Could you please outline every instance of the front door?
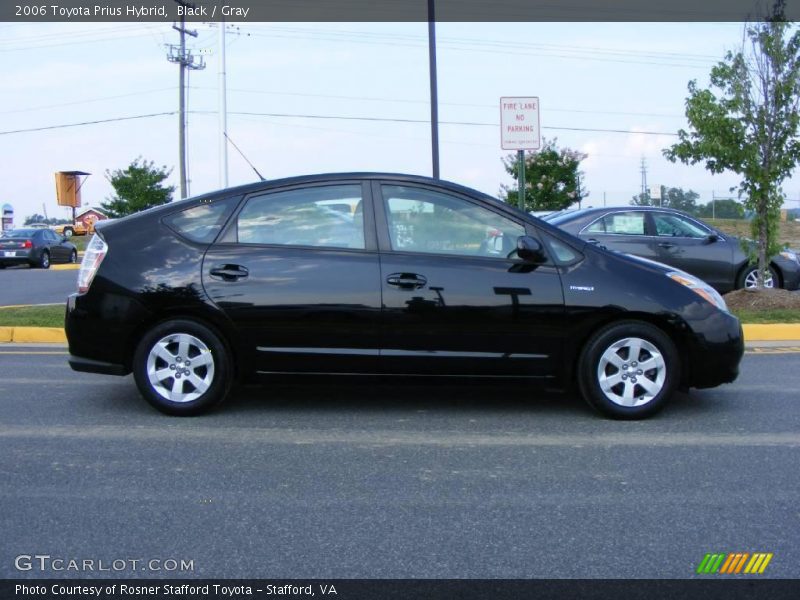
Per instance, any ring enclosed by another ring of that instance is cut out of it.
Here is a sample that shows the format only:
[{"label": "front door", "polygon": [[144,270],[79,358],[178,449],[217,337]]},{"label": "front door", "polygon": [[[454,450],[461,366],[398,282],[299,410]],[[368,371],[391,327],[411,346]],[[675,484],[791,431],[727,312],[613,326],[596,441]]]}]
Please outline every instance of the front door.
[{"label": "front door", "polygon": [[381,257],[381,283],[383,291],[383,318],[381,342],[381,370],[387,373],[549,376],[556,370],[560,356],[564,314],[563,297],[559,274],[553,265],[535,266],[520,260],[515,253],[517,237],[531,233],[522,222],[475,199],[422,186],[386,184],[375,184],[376,210]]}]

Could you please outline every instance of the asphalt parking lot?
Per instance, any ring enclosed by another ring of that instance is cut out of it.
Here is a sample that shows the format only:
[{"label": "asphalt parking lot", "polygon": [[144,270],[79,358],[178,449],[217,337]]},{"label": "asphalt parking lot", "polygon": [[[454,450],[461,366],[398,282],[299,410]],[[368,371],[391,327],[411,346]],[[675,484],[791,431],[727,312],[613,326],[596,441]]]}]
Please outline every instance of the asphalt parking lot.
[{"label": "asphalt parking lot", "polygon": [[17,571],[15,556],[36,553],[69,559],[170,559],[194,561],[192,572],[151,572],[129,569],[110,574],[127,577],[265,577],[508,578],[574,577],[603,578],[690,577],[708,552],[774,552],[765,577],[800,578],[800,507],[800,348],[747,353],[739,381],[729,386],[681,395],[657,418],[640,422],[616,422],[599,418],[573,395],[547,395],[520,384],[365,382],[276,382],[270,386],[238,389],[230,402],[208,416],[188,419],[170,418],[153,411],[138,396],[131,379],[80,374],[69,371],[64,347],[1,345],[0,350],[0,529],[3,533],[0,577],[93,577],[96,573]]}]

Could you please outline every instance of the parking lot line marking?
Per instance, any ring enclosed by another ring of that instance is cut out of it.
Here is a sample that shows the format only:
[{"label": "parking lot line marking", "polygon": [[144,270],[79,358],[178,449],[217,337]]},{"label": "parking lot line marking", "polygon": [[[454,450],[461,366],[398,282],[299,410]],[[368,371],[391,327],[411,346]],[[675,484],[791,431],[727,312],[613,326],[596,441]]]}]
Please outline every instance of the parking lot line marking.
[{"label": "parking lot line marking", "polygon": [[783,354],[800,353],[800,347],[753,347],[755,348],[750,348],[745,351],[745,354]]},{"label": "parking lot line marking", "polygon": [[5,355],[68,355],[68,352],[54,351],[6,351],[0,350],[0,354]]}]

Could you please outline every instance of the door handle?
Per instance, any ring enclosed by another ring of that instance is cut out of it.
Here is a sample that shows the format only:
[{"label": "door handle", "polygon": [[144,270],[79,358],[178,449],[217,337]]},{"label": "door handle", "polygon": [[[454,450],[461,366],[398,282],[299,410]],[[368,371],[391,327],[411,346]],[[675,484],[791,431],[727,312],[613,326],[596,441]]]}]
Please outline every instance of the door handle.
[{"label": "door handle", "polygon": [[243,279],[248,277],[249,273],[248,269],[240,265],[228,264],[213,267],[210,271],[210,276],[221,279],[224,281],[235,281],[239,279]]},{"label": "door handle", "polygon": [[673,247],[676,245],[675,244],[668,242],[660,242],[662,243],[658,243],[658,246],[662,248],[668,249]]},{"label": "door handle", "polygon": [[388,276],[386,280],[388,284],[404,289],[418,289],[424,287],[427,283],[427,279],[423,276],[411,273],[395,273]]}]

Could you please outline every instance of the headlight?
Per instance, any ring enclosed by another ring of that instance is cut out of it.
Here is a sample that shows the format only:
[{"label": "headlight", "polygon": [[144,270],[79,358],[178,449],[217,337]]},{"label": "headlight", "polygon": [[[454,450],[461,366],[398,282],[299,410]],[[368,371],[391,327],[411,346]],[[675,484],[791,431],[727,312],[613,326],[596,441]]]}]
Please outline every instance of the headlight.
[{"label": "headlight", "polygon": [[789,249],[785,249],[779,253],[780,256],[788,260],[793,262],[800,263],[797,253]]},{"label": "headlight", "polygon": [[684,272],[676,271],[671,271],[666,274],[671,279],[687,287],[721,310],[728,312],[726,304],[721,295],[713,288],[703,281]]}]

